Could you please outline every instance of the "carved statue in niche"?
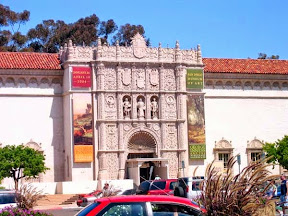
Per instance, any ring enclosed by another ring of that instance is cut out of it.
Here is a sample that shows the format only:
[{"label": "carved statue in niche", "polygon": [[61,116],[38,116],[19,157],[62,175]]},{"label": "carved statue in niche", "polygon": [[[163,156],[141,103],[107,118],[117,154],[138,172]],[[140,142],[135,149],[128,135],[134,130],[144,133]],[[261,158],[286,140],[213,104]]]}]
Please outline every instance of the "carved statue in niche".
[{"label": "carved statue in niche", "polygon": [[145,117],[145,108],[146,110],[145,104],[142,100],[142,98],[139,98],[138,102],[137,103],[137,117],[140,119],[144,119]]},{"label": "carved statue in niche", "polygon": [[131,105],[131,104],[127,97],[124,99],[123,106],[123,111],[124,119],[130,119]]},{"label": "carved statue in niche", "polygon": [[157,102],[155,97],[154,97],[151,103],[151,113],[152,119],[158,119],[158,102]]}]

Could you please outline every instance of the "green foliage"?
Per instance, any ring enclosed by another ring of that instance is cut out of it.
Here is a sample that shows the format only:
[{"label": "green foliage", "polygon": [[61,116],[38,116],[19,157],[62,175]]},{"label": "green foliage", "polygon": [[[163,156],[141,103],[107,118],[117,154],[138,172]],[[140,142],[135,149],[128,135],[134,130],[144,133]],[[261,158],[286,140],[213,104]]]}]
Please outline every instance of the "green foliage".
[{"label": "green foliage", "polygon": [[264,144],[263,149],[266,153],[268,157],[270,157],[271,158],[267,161],[274,164],[279,164],[286,169],[288,169],[288,137],[286,134],[281,140],[279,139],[274,143],[266,143]]},{"label": "green foliage", "polygon": [[27,177],[32,177],[36,178],[40,173],[44,172],[49,169],[45,165],[45,156],[39,152],[31,148],[21,145],[17,146],[13,145],[8,145],[0,149],[0,180],[6,177],[12,177],[14,181],[15,185],[15,189],[18,190],[18,183],[20,179]]},{"label": "green foliage", "polygon": [[279,59],[279,55],[272,55],[270,56],[271,57],[267,56],[267,54],[263,53],[259,53],[258,56],[257,60],[258,59]]},{"label": "green foliage", "polygon": [[207,215],[220,216],[232,215],[245,216],[252,215],[260,209],[274,201],[265,199],[264,196],[270,185],[265,182],[276,179],[280,176],[270,175],[269,171],[266,169],[268,165],[263,161],[254,162],[243,169],[240,174],[234,176],[233,171],[233,167],[236,162],[235,157],[229,159],[225,173],[219,173],[212,164],[209,164],[206,170],[206,178],[201,185],[201,189],[203,192],[198,199],[199,204],[203,205],[207,211]]}]

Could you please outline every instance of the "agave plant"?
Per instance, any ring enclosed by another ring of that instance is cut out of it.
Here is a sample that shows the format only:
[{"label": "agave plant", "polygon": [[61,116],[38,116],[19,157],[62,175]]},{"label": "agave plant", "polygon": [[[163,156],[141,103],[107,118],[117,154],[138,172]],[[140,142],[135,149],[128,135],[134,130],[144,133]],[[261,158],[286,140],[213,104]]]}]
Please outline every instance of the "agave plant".
[{"label": "agave plant", "polygon": [[266,163],[268,159],[263,160],[252,163],[243,169],[239,174],[235,175],[233,173],[233,167],[236,162],[236,157],[231,157],[228,162],[227,168],[224,173],[218,173],[212,163],[207,166],[206,173],[206,179],[202,182],[201,187],[203,193],[198,198],[199,204],[203,205],[207,211],[207,215],[220,216],[234,215],[235,216],[247,216],[255,214],[261,208],[273,201],[265,199],[266,192],[271,185],[266,182],[279,178],[279,175],[273,175],[266,169],[269,165]]}]

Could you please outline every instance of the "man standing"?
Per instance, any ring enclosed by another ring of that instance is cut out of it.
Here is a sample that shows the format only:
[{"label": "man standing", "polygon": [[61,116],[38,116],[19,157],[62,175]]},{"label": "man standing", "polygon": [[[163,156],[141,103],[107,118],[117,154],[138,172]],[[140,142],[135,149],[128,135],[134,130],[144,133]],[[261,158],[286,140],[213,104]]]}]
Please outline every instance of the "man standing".
[{"label": "man standing", "polygon": [[288,195],[287,191],[288,185],[288,183],[284,174],[282,174],[280,178],[281,180],[281,192],[280,201],[282,204],[282,210],[284,215],[285,213],[285,209],[287,204],[286,203],[286,198]]}]

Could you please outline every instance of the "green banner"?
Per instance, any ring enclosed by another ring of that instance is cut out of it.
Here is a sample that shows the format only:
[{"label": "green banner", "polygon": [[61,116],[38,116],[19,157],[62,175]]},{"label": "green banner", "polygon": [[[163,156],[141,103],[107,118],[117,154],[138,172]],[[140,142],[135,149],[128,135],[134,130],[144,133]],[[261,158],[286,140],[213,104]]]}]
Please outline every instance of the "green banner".
[{"label": "green banner", "polygon": [[203,69],[187,69],[186,82],[186,88],[189,89],[203,89],[204,78],[203,77]]},{"label": "green banner", "polygon": [[189,145],[189,158],[192,159],[206,159],[206,145],[204,144],[191,144],[193,145]]},{"label": "green banner", "polygon": [[190,159],[205,159],[206,157],[206,143],[205,126],[204,105],[204,95],[202,94],[198,94],[194,95],[192,94],[188,94],[187,97],[187,110],[188,132],[189,155]]}]

